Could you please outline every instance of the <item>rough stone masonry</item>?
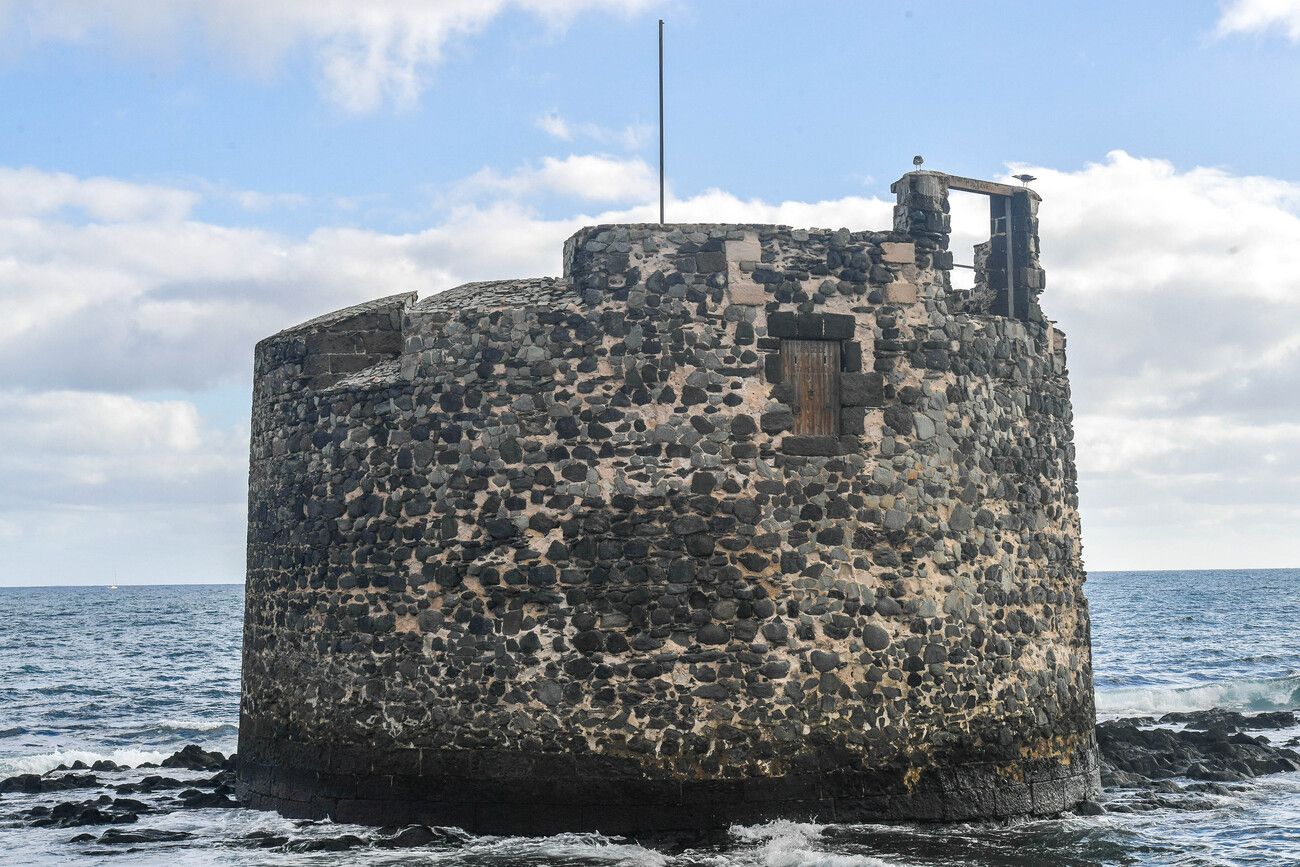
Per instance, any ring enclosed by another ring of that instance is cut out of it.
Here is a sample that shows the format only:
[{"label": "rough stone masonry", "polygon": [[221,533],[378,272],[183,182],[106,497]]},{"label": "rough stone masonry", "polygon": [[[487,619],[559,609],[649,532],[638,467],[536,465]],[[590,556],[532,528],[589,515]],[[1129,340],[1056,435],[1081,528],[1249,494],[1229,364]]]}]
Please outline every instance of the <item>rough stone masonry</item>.
[{"label": "rough stone masonry", "polygon": [[1065,338],[1040,313],[1036,193],[993,184],[993,238],[981,247],[975,291],[951,290],[947,175],[917,171],[902,177],[892,231],[836,231],[764,225],[609,225],[582,229],[565,244],[563,277],[470,284],[423,299],[401,294],[329,314],[263,340],[256,349],[238,794],[243,803],[292,815],[381,824],[415,821],[510,834],[592,828],[610,833],[703,828],[770,818],[959,820],[1059,812],[1098,791],[1088,608],[1084,600]]}]

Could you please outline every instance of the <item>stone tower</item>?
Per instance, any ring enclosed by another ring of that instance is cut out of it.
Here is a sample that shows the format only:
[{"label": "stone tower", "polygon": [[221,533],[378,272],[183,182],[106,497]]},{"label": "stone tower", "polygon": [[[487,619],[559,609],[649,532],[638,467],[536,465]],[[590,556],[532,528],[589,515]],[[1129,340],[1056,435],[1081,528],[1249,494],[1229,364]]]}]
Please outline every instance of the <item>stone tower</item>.
[{"label": "stone tower", "polygon": [[[1098,790],[1088,612],[1083,592],[1065,339],[1040,313],[1036,194],[1029,190],[917,171],[898,181],[894,227],[884,231],[796,229],[767,225],[612,225],[582,229],[564,247],[564,277],[470,284],[423,299],[401,294],[336,312],[269,337],[256,347],[238,794],[243,802],[297,816],[377,823],[420,821],[489,832],[703,828],[778,816],[843,821],[895,818],[950,820],[1058,812]],[[979,250],[975,291],[950,289],[948,189],[989,195],[992,236]]]}]

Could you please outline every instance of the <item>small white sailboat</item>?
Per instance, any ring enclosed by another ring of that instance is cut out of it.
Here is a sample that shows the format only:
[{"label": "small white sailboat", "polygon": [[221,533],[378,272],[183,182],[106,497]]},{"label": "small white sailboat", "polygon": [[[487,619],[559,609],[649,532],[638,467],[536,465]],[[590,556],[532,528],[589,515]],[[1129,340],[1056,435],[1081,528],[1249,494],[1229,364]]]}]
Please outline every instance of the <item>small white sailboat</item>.
[{"label": "small white sailboat", "polygon": [[116,572],[115,570],[112,582],[107,589],[111,591],[115,591],[118,590],[118,586],[116,582]]}]

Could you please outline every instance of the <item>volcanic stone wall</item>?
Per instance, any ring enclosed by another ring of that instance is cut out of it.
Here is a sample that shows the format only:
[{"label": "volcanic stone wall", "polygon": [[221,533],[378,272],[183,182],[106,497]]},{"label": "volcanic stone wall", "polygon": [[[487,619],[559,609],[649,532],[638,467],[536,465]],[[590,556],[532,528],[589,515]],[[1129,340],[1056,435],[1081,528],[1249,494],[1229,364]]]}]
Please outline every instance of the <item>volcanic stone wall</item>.
[{"label": "volcanic stone wall", "polygon": [[[1064,340],[1025,290],[1019,319],[968,312],[949,290],[944,176],[917,172],[902,179],[894,231],[851,232],[754,225],[601,226],[582,230],[566,244],[564,278],[471,284],[420,300],[403,294],[339,312],[265,339],[256,348],[239,791],[244,802],[290,814],[370,822],[421,821],[508,832],[596,828],[607,832],[706,827],[770,817],[959,819],[1057,812],[1097,790],[1088,612],[1083,589]],[[838,362],[830,391],[814,395],[789,376],[809,346]],[[834,421],[831,432],[799,433],[813,408]]]}]

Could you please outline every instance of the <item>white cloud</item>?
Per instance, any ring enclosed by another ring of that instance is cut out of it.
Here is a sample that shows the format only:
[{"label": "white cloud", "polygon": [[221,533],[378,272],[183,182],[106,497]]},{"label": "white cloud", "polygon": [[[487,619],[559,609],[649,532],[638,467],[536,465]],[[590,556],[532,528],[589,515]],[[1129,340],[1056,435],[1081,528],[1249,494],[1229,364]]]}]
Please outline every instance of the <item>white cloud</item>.
[{"label": "white cloud", "polygon": [[200,198],[190,191],[149,184],[138,184],[110,178],[79,178],[67,173],[52,173],[30,168],[0,168],[0,218],[28,216],[32,217],[63,216],[101,221],[175,221],[185,218]]},{"label": "white cloud", "polygon": [[149,399],[90,391],[53,391],[34,393],[0,390],[0,478],[4,479],[5,498],[0,503],[0,538],[4,543],[4,557],[0,561],[0,584],[107,583],[117,571],[124,584],[142,579],[156,582],[234,580],[241,575],[243,501],[249,435],[241,425],[222,430],[205,421],[193,402],[173,399]]},{"label": "white cloud", "polygon": [[[239,576],[242,501],[247,459],[246,433],[206,419],[193,401],[148,397],[162,390],[186,389],[200,396],[234,391],[241,403],[251,371],[252,347],[263,336],[327,310],[397,291],[435,292],[469,280],[559,273],[563,240],[583,224],[655,220],[658,205],[646,202],[557,219],[543,218],[513,196],[539,192],[592,195],[593,184],[646,196],[643,169],[599,157],[545,162],[540,177],[514,171],[504,189],[487,190],[502,199],[460,203],[428,230],[403,234],[326,227],[299,239],[263,230],[222,226],[195,219],[190,209],[206,197],[229,198],[229,192],[199,183],[196,191],[24,170],[0,172],[0,294],[8,314],[0,323],[0,364],[8,390],[0,390],[0,472],[9,495],[0,506],[0,525],[10,537],[0,583],[101,579],[105,546],[122,558],[123,573],[211,580]],[[888,202],[856,197],[821,203],[764,203],[713,190],[668,206],[672,219],[878,225],[890,218]],[[87,206],[103,188],[115,191],[118,201]]]},{"label": "white cloud", "polygon": [[1300,41],[1300,0],[1229,0],[1223,5],[1217,28],[1219,34],[1252,33],[1280,30],[1293,42]]},{"label": "white cloud", "polygon": [[[194,218],[195,203],[217,193],[23,170],[0,170],[0,292],[7,314],[0,322],[0,361],[8,391],[0,391],[0,436],[7,446],[0,471],[17,493],[0,515],[26,541],[36,508],[183,509],[215,502],[223,534],[237,526],[246,460],[243,433],[208,420],[191,401],[149,397],[163,390],[245,389],[256,339],[322,312],[397,291],[434,292],[470,280],[559,273],[562,240],[585,223],[654,221],[658,208],[643,163],[606,157],[576,156],[477,178],[476,199],[462,198],[427,229],[403,234],[325,227],[300,238],[258,229],[221,226]],[[1300,479],[1300,185],[1200,168],[1180,171],[1168,163],[1114,152],[1105,161],[1071,171],[1028,165],[1041,193],[1047,312],[1068,332],[1088,562],[1091,568],[1274,565],[1300,561],[1295,491]],[[673,221],[769,222],[800,226],[878,228],[890,225],[892,201],[854,196],[815,202],[769,202],[710,189],[667,204]],[[985,223],[968,202],[954,208],[971,229],[954,240],[959,259]],[[542,217],[525,202],[536,194],[570,203],[563,218]],[[222,563],[238,564],[238,533],[211,550]]]},{"label": "white cloud", "polygon": [[[1048,283],[1045,304],[1073,336],[1071,347],[1085,354],[1089,375],[1076,381],[1076,395],[1091,411],[1151,415],[1252,414],[1300,419],[1300,404],[1277,400],[1280,389],[1295,383],[1300,352],[1300,185],[1271,178],[1233,176],[1216,169],[1195,168],[1181,173],[1165,160],[1141,159],[1116,150],[1103,162],[1070,173],[1044,167],[1013,167],[1039,175],[1034,185],[1045,197],[1041,215]],[[1104,340],[1107,352],[1093,355],[1093,347]]]},{"label": "white cloud", "polygon": [[1048,283],[1042,304],[1068,334],[1087,551],[1095,552],[1096,568],[1291,565],[1300,561],[1300,529],[1293,492],[1300,481],[1300,308],[1300,185],[1272,178],[1237,176],[1206,167],[1180,171],[1167,161],[1138,158],[1117,150],[1104,161],[1072,172],[1038,166],[1012,166],[1038,176],[1033,185],[1044,197],[1040,215]]},{"label": "white cloud", "polygon": [[612,202],[642,200],[657,196],[657,173],[641,159],[620,159],[599,155],[570,155],[564,158],[544,157],[540,166],[523,168],[508,174],[502,174],[490,168],[483,169],[460,184],[457,191],[460,195],[476,195],[485,193],[521,198],[541,193],[555,194],[583,200]]},{"label": "white cloud", "polygon": [[179,400],[143,400],[125,395],[82,391],[51,391],[36,393],[0,391],[0,438],[7,446],[0,458],[0,473],[12,498],[0,510],[7,512],[53,507],[145,507],[237,497],[248,440],[241,430],[217,431],[205,426],[194,404]]},{"label": "white cloud", "polygon": [[573,131],[565,119],[557,113],[550,112],[536,118],[535,123],[538,128],[552,137],[565,141],[571,141],[574,136]]},{"label": "white cloud", "polygon": [[112,581],[122,584],[226,583],[243,579],[246,509],[235,498],[215,499],[209,496],[205,502],[134,507],[128,503],[107,507],[31,507],[0,517],[0,539],[4,544],[4,557],[0,569],[0,586],[61,585],[105,585]]},{"label": "white cloud", "polygon": [[247,190],[238,190],[229,192],[227,196],[244,209],[253,212],[263,212],[279,208],[296,208],[304,206],[310,203],[310,198],[302,194],[286,193],[265,193]]},{"label": "white cloud", "polygon": [[214,50],[240,69],[270,74],[285,55],[303,45],[314,55],[323,90],[332,101],[349,112],[367,112],[385,104],[411,106],[428,85],[449,44],[481,31],[511,7],[529,12],[550,29],[562,28],[576,15],[592,11],[632,14],[657,0],[374,0],[358,3],[347,0],[176,0],[162,4],[153,0],[98,0],[94,3],[12,0],[7,20],[0,5],[0,29],[7,28],[13,36],[37,44],[48,41],[83,43],[107,37],[140,51],[179,50],[190,27],[199,26],[206,34]]},{"label": "white cloud", "polygon": [[[29,450],[59,453],[70,451],[94,455],[152,454],[157,452],[192,453],[200,446],[200,424],[197,409],[189,402],[175,400],[144,402],[125,395],[70,391],[51,391],[38,394],[24,394],[20,392],[0,392],[0,439],[13,446]],[[93,419],[93,426],[83,423]]]},{"label": "white cloud", "polygon": [[550,136],[565,142],[581,138],[606,147],[616,146],[628,151],[637,151],[648,142],[653,129],[649,124],[638,123],[626,125],[619,130],[590,122],[572,124],[556,112],[549,112],[535,118],[535,126]]},{"label": "white cloud", "polygon": [[[430,229],[404,234],[388,234],[362,229],[322,228],[300,239],[254,228],[233,228],[182,217],[185,210],[162,205],[198,198],[189,191],[122,183],[123,198],[138,203],[115,219],[71,219],[44,204],[56,197],[43,182],[69,202],[89,197],[69,176],[35,171],[0,171],[0,200],[14,204],[0,215],[0,288],[8,313],[0,322],[0,365],[12,383],[27,389],[98,389],[133,392],[167,388],[204,389],[247,377],[253,344],[268,333],[329,309],[397,291],[433,292],[468,280],[558,273],[563,239],[585,223],[654,220],[657,216],[652,177],[643,163],[594,156],[545,161],[540,169],[476,178],[477,190],[505,198],[457,205]],[[802,225],[883,225],[891,218],[888,202],[857,197],[817,203],[765,203],[711,190],[682,201],[670,199],[669,217],[676,220],[768,221]],[[541,218],[518,198],[538,192],[598,201],[631,199],[639,204],[556,219]],[[81,183],[97,190],[103,182],[91,178]]]}]

